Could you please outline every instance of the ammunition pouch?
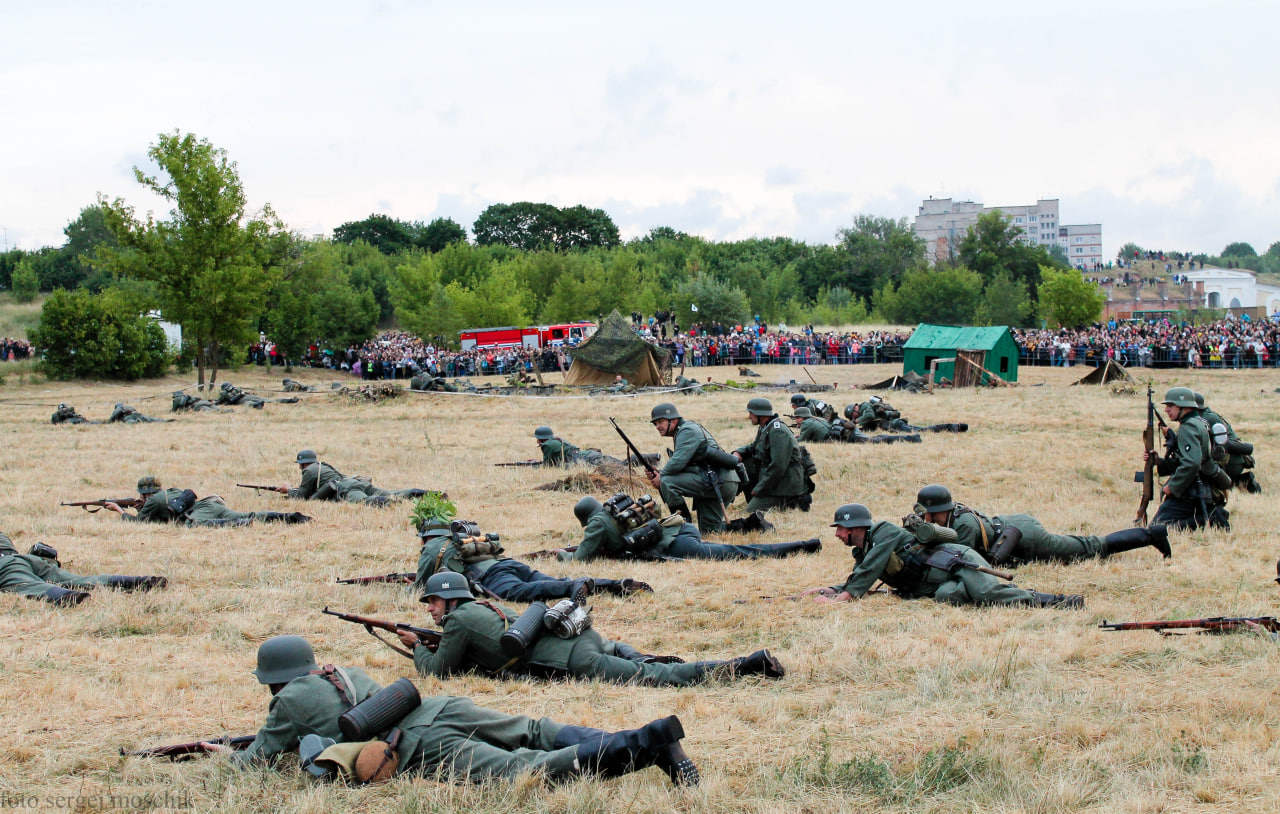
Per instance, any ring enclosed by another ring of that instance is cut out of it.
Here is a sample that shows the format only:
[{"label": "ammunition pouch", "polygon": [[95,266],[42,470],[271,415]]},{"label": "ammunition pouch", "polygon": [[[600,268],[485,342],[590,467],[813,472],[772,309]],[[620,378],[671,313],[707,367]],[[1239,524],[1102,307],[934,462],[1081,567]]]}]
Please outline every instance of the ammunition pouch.
[{"label": "ammunition pouch", "polygon": [[578,636],[591,627],[592,621],[590,613],[590,606],[577,604],[571,599],[562,599],[553,606],[546,610],[543,620],[543,625],[551,634],[563,639],[569,639]]},{"label": "ammunition pouch", "polygon": [[1006,524],[1002,528],[994,546],[991,551],[991,560],[993,564],[1002,564],[1011,559],[1016,548],[1022,537],[1022,532],[1011,524]]},{"label": "ammunition pouch", "polygon": [[882,580],[899,594],[910,595],[915,587],[922,581],[927,567],[926,559],[920,546],[913,545],[891,554],[882,575]]},{"label": "ammunition pouch", "polygon": [[1235,455],[1251,455],[1254,449],[1252,444],[1235,439],[1229,439],[1222,445],[1228,453]]},{"label": "ammunition pouch", "polygon": [[56,565],[60,565],[58,558],[58,553],[56,549],[42,542],[37,542],[31,546],[28,554],[53,561]]},{"label": "ammunition pouch", "polygon": [[346,741],[363,741],[375,738],[391,729],[421,704],[420,693],[408,678],[400,678],[349,709],[339,717],[338,725]]},{"label": "ammunition pouch", "polygon": [[622,538],[626,551],[632,554],[643,554],[658,545],[663,537],[663,528],[661,522],[656,519],[651,519],[643,524],[623,534]]},{"label": "ammunition pouch", "polygon": [[500,645],[504,654],[512,658],[524,658],[545,630],[544,621],[548,608],[544,602],[533,602],[510,626],[500,637]]},{"label": "ammunition pouch", "polygon": [[167,508],[175,515],[179,517],[185,517],[194,505],[197,499],[195,493],[188,488],[167,502]]}]

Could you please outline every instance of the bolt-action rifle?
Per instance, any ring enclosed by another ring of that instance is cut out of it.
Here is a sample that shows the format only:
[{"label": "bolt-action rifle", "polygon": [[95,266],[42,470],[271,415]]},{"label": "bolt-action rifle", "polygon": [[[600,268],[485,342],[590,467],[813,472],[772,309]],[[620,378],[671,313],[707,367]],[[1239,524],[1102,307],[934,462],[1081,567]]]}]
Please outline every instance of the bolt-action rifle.
[{"label": "bolt-action rifle", "polygon": [[241,483],[236,483],[237,487],[254,489],[256,494],[262,490],[274,492],[281,494],[288,494],[288,488],[276,485],[249,484]]},{"label": "bolt-action rifle", "polygon": [[1190,629],[1202,634],[1221,634],[1241,632],[1247,632],[1252,624],[1271,632],[1280,632],[1280,622],[1274,617],[1212,617],[1195,619],[1148,621],[1116,623],[1100,622],[1100,629],[1112,631],[1153,630],[1163,635],[1180,635],[1170,630]]},{"label": "bolt-action rifle", "polygon": [[525,460],[506,462],[501,462],[492,464],[497,467],[529,467],[542,466],[545,461],[538,459],[534,460]]},{"label": "bolt-action rifle", "polygon": [[414,655],[409,651],[392,643],[378,634],[374,629],[379,629],[398,634],[403,630],[417,635],[424,645],[433,650],[438,646],[443,635],[441,631],[417,627],[404,623],[383,621],[370,617],[331,611],[326,606],[321,613],[335,616],[341,620],[362,625],[369,634],[400,654],[412,659]]},{"label": "bolt-action rifle", "polygon": [[340,578],[336,579],[336,583],[341,584],[363,584],[386,583],[401,583],[408,584],[414,582],[417,576],[415,572],[395,572],[381,575],[351,578]]},{"label": "bolt-action rifle", "polygon": [[613,417],[609,417],[608,420],[624,442],[635,462],[643,466],[646,472],[651,477],[660,473],[655,466],[634,444],[616,422]]},{"label": "bolt-action rifle", "polygon": [[237,751],[246,749],[255,739],[254,735],[243,736],[212,738],[201,741],[171,745],[133,751],[128,751],[121,747],[119,752],[123,756],[150,757],[164,757],[174,761],[185,760],[210,753],[201,745],[206,742],[216,744],[226,745]]},{"label": "bolt-action rifle", "polygon": [[966,568],[995,576],[1001,579],[1012,581],[1014,577],[1013,573],[979,565],[966,561],[961,553],[939,549],[930,553],[924,563],[928,566],[952,573],[961,568]]},{"label": "bolt-action rifle", "polygon": [[97,500],[81,501],[59,502],[61,506],[83,507],[88,513],[95,513],[105,507],[107,503],[114,503],[123,508],[140,508],[144,502],[144,497],[127,497],[125,498],[110,498]]}]

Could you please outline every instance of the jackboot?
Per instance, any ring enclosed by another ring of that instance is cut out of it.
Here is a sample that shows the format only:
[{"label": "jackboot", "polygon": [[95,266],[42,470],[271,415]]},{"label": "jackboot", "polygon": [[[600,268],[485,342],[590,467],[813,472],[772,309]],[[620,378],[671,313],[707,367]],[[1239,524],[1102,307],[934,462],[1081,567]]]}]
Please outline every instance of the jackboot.
[{"label": "jackboot", "polygon": [[918,434],[905,434],[903,435],[878,435],[871,438],[871,443],[894,443],[898,442],[921,443],[923,438]]},{"label": "jackboot", "polygon": [[596,591],[594,581],[590,578],[580,578],[572,581],[569,590],[568,597],[576,604],[580,605],[585,603],[587,596]]},{"label": "jackboot", "polygon": [[284,515],[284,522],[287,524],[298,524],[311,522],[312,518],[299,512],[292,512]]},{"label": "jackboot", "polygon": [[154,588],[163,588],[167,586],[167,579],[162,576],[119,576],[113,575],[108,577],[107,587],[119,589],[125,591],[148,591]]},{"label": "jackboot", "polygon": [[[697,785],[701,778],[696,766],[684,751],[679,741],[683,736],[683,730],[675,716],[651,723],[649,727],[671,721],[679,728],[678,733],[670,731],[664,737],[671,739],[667,743],[655,745],[651,750],[650,761],[644,765],[653,765],[663,769],[674,785]],[[609,733],[599,729],[571,725],[563,727],[555,737],[552,747],[558,749],[576,745],[578,749],[578,765],[583,772],[595,771],[596,760],[603,753],[605,745],[609,740],[628,733]],[[642,767],[633,764],[631,770]]]},{"label": "jackboot", "polygon": [[766,650],[759,650],[747,656],[734,659],[729,662],[729,668],[732,676],[757,675],[762,675],[767,678],[782,678],[785,674],[785,670],[782,664]]},{"label": "jackboot", "polygon": [[654,765],[666,772],[674,786],[695,786],[700,784],[700,774],[696,765],[683,749],[681,743],[677,742],[666,746],[664,750],[660,750]]},{"label": "jackboot", "polygon": [[967,423],[941,423],[922,428],[926,431],[935,432],[951,432],[956,433],[965,432],[969,429]]},{"label": "jackboot", "polygon": [[817,538],[812,538],[805,540],[792,542],[761,544],[756,544],[755,548],[764,550],[771,556],[783,557],[800,553],[816,553],[820,551],[822,546],[821,540]]},{"label": "jackboot", "polygon": [[43,595],[36,597],[52,604],[63,606],[75,606],[88,599],[91,595],[86,591],[70,590],[58,586],[54,586],[47,589]]},{"label": "jackboot", "polygon": [[1153,524],[1146,528],[1132,528],[1119,531],[1106,535],[1103,539],[1104,546],[1102,556],[1107,558],[1113,554],[1145,547],[1149,545],[1157,549],[1166,558],[1171,557],[1171,550],[1168,540],[1166,527],[1162,524]]},{"label": "jackboot", "polygon": [[1084,605],[1084,595],[1048,594],[1032,591],[1031,607],[1062,609],[1082,609]]},{"label": "jackboot", "polygon": [[651,766],[670,754],[666,747],[681,740],[684,736],[684,729],[675,715],[653,721],[641,728],[610,733],[602,733],[598,738],[590,737],[578,746],[578,760],[581,770],[605,777],[614,777]]},{"label": "jackboot", "polygon": [[758,510],[742,518],[737,518],[726,523],[725,531],[732,532],[769,531],[775,528],[770,522],[765,519],[765,515],[762,510]]},{"label": "jackboot", "polygon": [[595,592],[603,592],[618,596],[627,596],[640,592],[653,592],[653,588],[647,583],[631,578],[625,578],[621,580],[608,580],[594,579]]}]

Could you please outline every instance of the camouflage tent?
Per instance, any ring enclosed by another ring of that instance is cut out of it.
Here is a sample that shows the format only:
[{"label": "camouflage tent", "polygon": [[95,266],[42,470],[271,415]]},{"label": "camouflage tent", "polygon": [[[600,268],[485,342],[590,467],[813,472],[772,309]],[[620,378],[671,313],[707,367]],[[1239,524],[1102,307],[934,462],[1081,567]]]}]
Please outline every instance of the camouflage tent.
[{"label": "camouflage tent", "polygon": [[614,310],[602,322],[596,333],[572,351],[573,360],[563,382],[568,385],[596,385],[613,383],[615,375],[622,375],[633,386],[660,386],[671,382],[671,353],[642,339],[627,319]]},{"label": "camouflage tent", "polygon": [[1134,380],[1124,366],[1112,359],[1107,359],[1105,365],[1097,367],[1071,385],[1095,384],[1102,385],[1116,380],[1120,380],[1132,384]]}]

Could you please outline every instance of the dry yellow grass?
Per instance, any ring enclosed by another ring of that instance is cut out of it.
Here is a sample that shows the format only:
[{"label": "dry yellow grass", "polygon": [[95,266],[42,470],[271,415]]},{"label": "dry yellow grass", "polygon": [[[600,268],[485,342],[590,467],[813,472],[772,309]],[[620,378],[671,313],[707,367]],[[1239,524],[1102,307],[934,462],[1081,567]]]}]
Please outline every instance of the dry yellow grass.
[{"label": "dry yellow grass", "polygon": [[[640,577],[657,587],[657,595],[596,601],[597,629],[647,650],[716,659],[770,646],[788,667],[787,678],[675,690],[465,678],[416,681],[423,692],[463,694],[494,708],[617,729],[678,712],[705,780],[697,791],[674,791],[656,769],[602,784],[456,786],[419,779],[359,790],[311,783],[295,771],[234,773],[215,758],[182,764],[119,758],[117,749],[254,731],[264,718],[269,694],[249,676],[258,643],[275,634],[300,633],[314,642],[320,661],[360,666],[385,683],[411,672],[411,665],[355,628],[319,614],[323,606],[423,623],[429,618],[399,587],[334,585],[334,578],[408,569],[417,558],[406,510],[307,504],[310,526],[207,530],[134,525],[56,505],[59,500],[129,494],[139,474],[224,497],[233,508],[299,509],[282,498],[235,488],[233,482],[293,482],[295,450],[310,446],[347,474],[368,474],[382,487],[445,487],[467,517],[500,534],[512,554],[574,542],[573,494],[533,491],[546,474],[490,464],[536,455],[530,431],[544,422],[575,443],[623,454],[605,416],[614,415],[646,451],[663,447],[645,420],[657,398],[498,399],[416,394],[364,407],[318,392],[301,403],[182,417],[173,424],[58,427],[47,424],[53,404],[66,400],[90,418],[103,418],[118,399],[154,415],[165,414],[177,379],[128,385],[43,383],[0,387],[5,510],[0,526],[23,550],[38,539],[58,547],[68,568],[83,573],[167,574],[171,588],[145,596],[100,592],[78,609],[60,609],[1,594],[0,799],[80,797],[81,808],[107,808],[113,793],[140,802],[245,811],[938,811],[1267,811],[1279,808],[1274,687],[1280,674],[1278,645],[1258,636],[1176,637],[1098,631],[1098,621],[1271,612],[1276,605],[1274,505],[1280,372],[1155,372],[1157,392],[1175,383],[1195,386],[1261,451],[1259,477],[1270,494],[1232,496],[1233,533],[1176,534],[1171,562],[1146,549],[1086,565],[1022,567],[1017,582],[1031,588],[1087,594],[1085,612],[955,608],[879,595],[850,606],[732,601],[841,581],[852,561],[826,528],[835,506],[852,499],[867,503],[878,518],[900,518],[923,483],[948,482],[958,499],[989,512],[1031,511],[1051,530],[1105,532],[1129,526],[1136,505],[1142,400],[1068,385],[1084,371],[1025,367],[1019,388],[890,397],[913,422],[968,421],[967,435],[926,435],[923,445],[814,446],[820,477],[813,512],[775,515],[776,538],[824,537],[820,555],[747,563],[591,564],[588,574]],[[679,407],[729,446],[749,440],[742,392],[678,398]],[[843,407],[849,385],[886,378],[893,367],[812,368],[817,380],[841,382],[831,401]],[[269,388],[280,382],[255,369],[225,375],[241,386]],[[805,377],[797,368],[761,367],[762,382]],[[735,368],[693,369],[700,377],[735,378]],[[331,379],[301,371],[296,378],[326,387]],[[567,576],[580,570],[544,562],[544,569]]]}]

